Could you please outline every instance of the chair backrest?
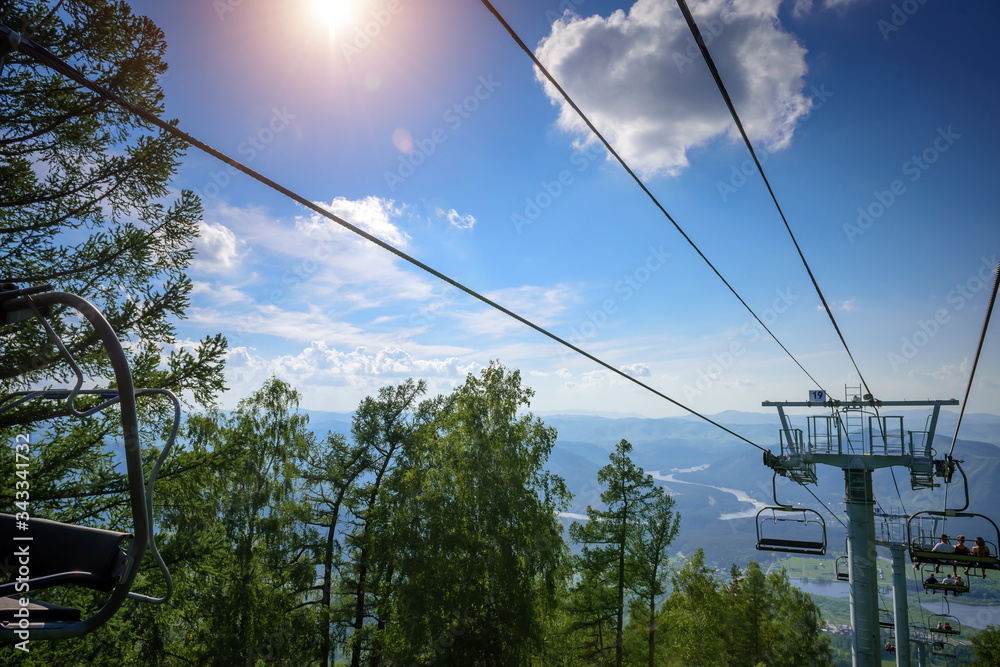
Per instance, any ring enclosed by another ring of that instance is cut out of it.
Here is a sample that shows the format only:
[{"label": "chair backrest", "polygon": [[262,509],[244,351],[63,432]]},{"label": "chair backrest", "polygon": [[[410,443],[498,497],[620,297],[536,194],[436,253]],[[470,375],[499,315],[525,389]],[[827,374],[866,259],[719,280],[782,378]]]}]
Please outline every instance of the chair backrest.
[{"label": "chair backrest", "polygon": [[[66,583],[71,583],[106,592],[111,591],[118,582],[129,561],[120,545],[131,534],[56,522],[39,518],[33,518],[23,522],[8,514],[0,514],[0,560],[16,573],[23,561],[29,577],[29,590],[36,590]],[[15,593],[14,583],[0,584],[0,596]]]}]

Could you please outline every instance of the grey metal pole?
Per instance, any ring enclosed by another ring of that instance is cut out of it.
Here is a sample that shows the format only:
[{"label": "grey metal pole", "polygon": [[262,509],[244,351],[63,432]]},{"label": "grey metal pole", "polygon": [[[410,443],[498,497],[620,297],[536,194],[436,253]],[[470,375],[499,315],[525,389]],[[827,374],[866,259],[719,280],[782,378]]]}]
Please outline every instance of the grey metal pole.
[{"label": "grey metal pole", "polygon": [[889,547],[892,555],[894,616],[896,643],[896,667],[911,667],[907,593],[907,565],[904,557],[905,547],[901,544],[893,544]]},{"label": "grey metal pole", "polygon": [[850,575],[852,637],[852,667],[874,667],[881,664],[881,649],[878,620],[877,570],[871,470],[867,468],[861,457],[853,457],[850,467],[844,468],[846,492],[845,498],[848,521],[848,548]]}]

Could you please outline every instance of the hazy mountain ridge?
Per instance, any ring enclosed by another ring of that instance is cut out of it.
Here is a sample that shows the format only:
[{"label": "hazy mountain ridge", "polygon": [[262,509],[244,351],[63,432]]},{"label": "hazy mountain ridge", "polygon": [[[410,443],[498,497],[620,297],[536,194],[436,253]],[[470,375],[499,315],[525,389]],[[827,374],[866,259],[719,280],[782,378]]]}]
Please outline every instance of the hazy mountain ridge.
[{"label": "hazy mountain ridge", "polygon": [[[719,428],[693,416],[650,419],[628,416],[558,414],[538,417],[557,430],[557,440],[547,467],[564,478],[574,497],[568,512],[582,516],[588,505],[599,506],[601,488],[597,481],[598,470],[606,464],[616,443],[625,438],[633,444],[633,460],[648,472],[674,476],[675,482],[659,481],[675,498],[683,527],[674,547],[684,554],[700,546],[719,565],[750,560],[767,561],[771,554],[755,551],[756,523],[753,517],[723,520],[722,514],[752,511],[754,504],[739,501],[733,494],[712,487],[740,490],[759,503],[774,505],[772,471],[762,464],[762,452]],[[970,511],[1000,519],[1000,503],[994,491],[1000,487],[1000,416],[980,413],[964,415],[955,453],[969,477]],[[816,509],[825,518],[830,551],[842,551],[845,537],[842,527],[821,504],[842,515],[844,490],[843,473],[827,466],[818,466],[818,484],[808,487],[821,503],[805,489],[779,476],[776,481],[778,501]],[[888,469],[874,472],[874,494],[885,511],[903,508],[908,512],[944,507],[943,489],[912,491],[907,471],[895,467],[895,484]],[[709,417],[767,450],[778,452],[778,415],[728,411]],[[322,439],[330,430],[350,437],[352,413],[307,410],[311,429]],[[950,449],[958,413],[941,412],[933,448],[940,457]],[[927,412],[882,410],[884,414],[904,415],[904,430],[924,430]],[[949,492],[949,507],[959,507],[965,502],[956,483]],[[791,414],[792,427],[805,428],[803,413]],[[675,472],[702,466],[706,467],[688,472]]]},{"label": "hazy mountain ridge", "polygon": [[[674,495],[683,526],[674,547],[685,554],[700,546],[718,564],[769,559],[769,552],[755,552],[756,522],[752,517],[722,520],[721,514],[751,510],[753,505],[712,487],[739,489],[760,503],[773,504],[772,471],[763,464],[761,451],[706,422],[686,417],[647,419],[567,415],[550,415],[543,420],[558,429],[558,440],[548,469],[563,476],[575,497],[570,511],[582,515],[588,504],[600,504],[597,470],[607,463],[611,448],[624,437],[634,445],[632,460],[649,472],[658,472],[665,476],[675,470],[707,465],[707,468],[673,475],[678,482],[660,482]],[[969,478],[970,511],[1000,519],[1000,504],[994,490],[1000,487],[1000,417],[987,414],[964,415],[960,435],[955,452]],[[899,510],[901,503],[907,512],[943,508],[943,489],[911,491],[908,471],[894,467],[895,484],[888,469],[873,473],[874,496],[886,511]],[[768,420],[763,415],[731,411],[711,418],[772,452],[777,452],[778,417]],[[778,501],[816,509],[826,520],[829,550],[842,551],[846,534],[841,526],[805,488],[779,476],[776,481]],[[808,487],[823,504],[843,516],[844,474],[828,466],[818,466],[818,484]],[[958,414],[941,413],[934,448],[940,457],[949,449]],[[925,425],[920,413],[903,413],[905,430],[922,430]],[[954,483],[949,492],[949,507],[960,507],[964,502],[960,488]],[[793,427],[804,427],[804,419],[793,415]],[[988,438],[972,438],[971,433]]]}]

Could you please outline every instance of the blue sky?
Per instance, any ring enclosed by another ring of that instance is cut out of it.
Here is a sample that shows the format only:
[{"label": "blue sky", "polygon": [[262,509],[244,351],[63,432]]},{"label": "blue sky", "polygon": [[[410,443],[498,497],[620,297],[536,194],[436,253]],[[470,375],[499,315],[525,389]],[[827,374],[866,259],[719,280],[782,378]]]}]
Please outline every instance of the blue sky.
[{"label": "blue sky", "polygon": [[[634,183],[540,81],[526,56],[480,2],[449,0],[341,0],[334,8],[313,0],[181,0],[159,3],[134,1],[131,6],[162,26],[167,39],[166,114],[188,132],[705,414],[759,409],[762,400],[803,400],[814,384],[768,336]],[[764,164],[769,179],[871,389],[881,399],[962,398],[1000,252],[996,196],[1000,139],[992,28],[1000,9],[988,2],[846,0],[689,2]],[[307,409],[352,410],[363,396],[408,377],[426,378],[434,392],[444,392],[493,359],[521,370],[537,411],[608,411],[658,417],[681,411],[257,184],[192,149],[173,184],[202,194],[206,214],[192,275],[197,292],[179,334],[189,341],[221,330],[230,340],[228,408],[274,373],[301,389]],[[495,5],[629,162],[672,216],[813,376],[835,397],[858,380],[741,140],[673,0],[635,2],[496,0]],[[993,413],[1000,396],[1000,340],[994,330],[987,340],[968,410]]]}]

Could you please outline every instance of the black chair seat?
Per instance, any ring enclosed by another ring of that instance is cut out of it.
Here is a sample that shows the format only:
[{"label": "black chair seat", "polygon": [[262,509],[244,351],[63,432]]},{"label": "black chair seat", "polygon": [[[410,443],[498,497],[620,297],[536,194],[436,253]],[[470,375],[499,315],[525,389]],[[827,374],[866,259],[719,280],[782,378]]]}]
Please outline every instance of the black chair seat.
[{"label": "black chair seat", "polygon": [[826,545],[822,542],[771,538],[762,538],[758,540],[757,547],[758,550],[767,550],[814,554],[824,554]]},{"label": "black chair seat", "polygon": [[[10,595],[16,592],[14,580],[23,564],[28,571],[30,589],[34,590],[67,584],[72,584],[107,592],[111,591],[120,579],[127,561],[120,544],[131,534],[68,524],[37,518],[28,519],[27,530],[18,529],[14,515],[0,514],[0,564],[8,575],[8,583],[0,584],[0,595]],[[25,546],[28,554],[23,555]]]}]

